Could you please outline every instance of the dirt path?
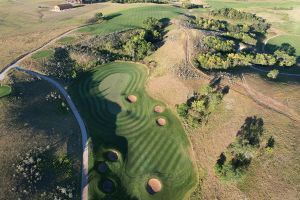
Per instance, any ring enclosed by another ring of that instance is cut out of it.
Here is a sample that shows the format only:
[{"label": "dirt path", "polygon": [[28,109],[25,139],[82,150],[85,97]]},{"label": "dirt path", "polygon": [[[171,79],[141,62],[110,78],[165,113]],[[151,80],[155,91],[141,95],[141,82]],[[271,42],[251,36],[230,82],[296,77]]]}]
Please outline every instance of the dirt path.
[{"label": "dirt path", "polygon": [[[247,83],[245,78],[243,74],[242,75],[242,84],[236,83],[235,83],[234,87],[232,84],[230,87],[231,89],[243,95],[245,95],[243,91],[240,90],[244,89],[247,93],[246,95],[252,99],[257,103],[266,108],[270,109],[286,116],[295,121],[300,121],[300,116],[293,110],[287,106],[276,100],[264,95],[250,87]],[[189,64],[191,66],[196,70],[198,74],[207,79],[209,80],[213,79],[211,77],[195,67],[192,62],[190,58],[189,45],[190,38],[188,30],[186,30],[183,26],[182,30],[186,33],[186,43],[185,48],[186,56],[186,60]],[[280,73],[282,74],[280,75],[300,76],[300,75],[296,74],[295,75],[291,74]],[[260,69],[254,68],[258,71]]]},{"label": "dirt path", "polygon": [[38,51],[43,49],[47,47],[65,36],[77,30],[86,26],[90,25],[91,24],[86,24],[69,30],[61,34],[56,37],[51,39],[47,42],[42,45],[42,46],[35,49],[34,50],[24,54],[20,56],[13,61],[2,69],[1,71],[0,69],[0,81],[4,79],[6,75],[11,69],[16,67],[16,65],[20,64],[22,61],[30,57],[35,53]]},{"label": "dirt path", "polygon": [[259,92],[253,89],[248,85],[244,75],[242,75],[242,79],[243,85],[246,90],[252,99],[256,102],[268,108],[278,112],[285,115],[291,119],[295,121],[300,121],[300,116],[293,110],[287,106],[276,100],[270,97],[266,96]]}]

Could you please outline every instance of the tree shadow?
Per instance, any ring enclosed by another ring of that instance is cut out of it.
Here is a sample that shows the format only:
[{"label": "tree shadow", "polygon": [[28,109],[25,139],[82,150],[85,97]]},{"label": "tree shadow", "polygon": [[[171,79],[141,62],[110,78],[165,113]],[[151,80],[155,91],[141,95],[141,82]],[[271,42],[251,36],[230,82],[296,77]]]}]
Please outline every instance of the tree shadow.
[{"label": "tree shadow", "polygon": [[[97,199],[101,198],[97,194],[102,194],[101,199],[127,200],[136,200],[136,198],[131,197],[131,195],[127,193],[120,176],[121,172],[117,170],[110,169],[109,166],[114,165],[118,165],[121,169],[127,157],[128,149],[128,142],[126,138],[118,135],[117,132],[117,116],[121,113],[122,109],[119,104],[108,99],[109,92],[109,88],[99,89],[101,82],[97,77],[97,72],[93,71],[83,72],[79,78],[74,81],[70,88],[71,95],[80,111],[80,113],[84,120],[90,137],[92,142],[91,154],[93,154],[93,163],[90,162],[89,178],[90,192],[90,199]],[[101,186],[102,181],[107,179],[112,180],[115,189],[111,192],[105,192]],[[115,151],[117,155],[117,160],[111,160],[107,155],[107,151]],[[107,171],[101,173],[98,168],[100,163],[106,163],[108,167]]]},{"label": "tree shadow", "polygon": [[[14,103],[7,106],[9,123],[13,125],[12,131],[16,129],[22,130],[20,137],[23,137],[25,145],[27,142],[31,145],[30,149],[39,148],[44,148],[49,145],[53,151],[53,156],[62,150],[66,152],[67,156],[72,160],[72,165],[75,171],[72,174],[72,179],[76,184],[76,194],[73,199],[77,199],[80,195],[80,166],[82,154],[78,149],[77,146],[81,144],[80,138],[81,138],[79,129],[77,123],[71,114],[72,113],[64,113],[60,111],[58,105],[54,105],[53,103],[46,100],[46,95],[56,90],[51,85],[46,82],[42,81],[26,76],[17,79],[14,74],[10,77],[13,81],[12,85],[13,91],[10,97]],[[50,176],[49,181],[44,181],[42,189],[47,187],[49,191],[54,190],[59,183],[60,177],[54,177],[50,174],[46,174]],[[17,134],[12,132],[9,134]]]},{"label": "tree shadow", "polygon": [[110,14],[104,17],[105,20],[110,20],[116,17],[118,17],[122,15],[121,13],[112,13],[114,14]]}]

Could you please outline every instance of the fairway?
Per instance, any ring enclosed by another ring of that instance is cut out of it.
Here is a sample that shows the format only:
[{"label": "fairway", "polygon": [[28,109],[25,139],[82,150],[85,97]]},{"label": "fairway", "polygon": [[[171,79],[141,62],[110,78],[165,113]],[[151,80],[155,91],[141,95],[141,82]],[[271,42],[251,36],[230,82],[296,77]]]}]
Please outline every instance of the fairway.
[{"label": "fairway", "polygon": [[[196,184],[197,178],[194,166],[191,161],[189,153],[190,149],[190,145],[186,135],[178,119],[163,103],[153,99],[145,92],[144,84],[147,77],[147,69],[142,65],[124,62],[115,62],[100,66],[86,73],[72,85],[71,90],[73,98],[78,106],[87,126],[91,138],[93,149],[93,155],[90,156],[89,185],[89,199],[139,199],[146,200],[150,199],[173,200],[181,200],[185,198],[187,194]],[[155,194],[150,194],[147,190],[147,181],[152,178],[156,178],[160,180],[162,184],[162,190]],[[110,180],[113,184],[113,192],[108,194],[103,191],[102,185],[105,180]],[[112,161],[107,154],[108,149],[116,152],[117,161]],[[103,165],[99,171],[99,164],[105,162],[110,170],[103,172]],[[160,113],[153,110],[158,104],[165,109]],[[133,94],[136,98],[136,102],[128,102],[127,97]],[[165,119],[166,125],[158,125],[157,120],[160,118]]]},{"label": "fairway", "polygon": [[2,85],[4,86],[0,86],[0,98],[8,95],[11,93],[11,87],[6,85]]},{"label": "fairway", "polygon": [[290,44],[296,48],[296,53],[299,57],[300,55],[300,36],[294,35],[281,35],[276,37],[275,37],[269,40],[267,45],[266,46],[266,50],[268,50],[268,44],[276,45],[279,46],[283,43],[288,43]]},{"label": "fairway", "polygon": [[150,5],[152,6],[147,6],[135,8],[131,8],[123,11],[117,12],[107,16],[110,19],[101,23],[93,25],[80,29],[80,32],[87,32],[93,34],[97,34],[101,35],[111,33],[116,31],[120,31],[132,28],[138,28],[142,26],[144,20],[150,17],[154,17],[158,19],[164,20],[168,20],[180,14],[184,11],[180,8],[178,8],[168,5]]}]

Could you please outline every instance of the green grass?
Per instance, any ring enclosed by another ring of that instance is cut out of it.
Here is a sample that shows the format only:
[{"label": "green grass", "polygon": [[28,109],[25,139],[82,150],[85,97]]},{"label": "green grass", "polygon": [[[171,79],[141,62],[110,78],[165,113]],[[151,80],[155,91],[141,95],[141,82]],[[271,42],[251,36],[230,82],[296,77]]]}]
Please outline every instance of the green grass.
[{"label": "green grass", "polygon": [[75,38],[71,36],[66,36],[62,38],[57,41],[59,44],[63,44],[64,45],[73,43],[75,40]]},{"label": "green grass", "polygon": [[111,33],[116,31],[120,31],[132,28],[138,28],[142,26],[144,20],[149,17],[154,17],[158,19],[170,19],[182,13],[183,9],[167,5],[152,5],[150,6],[141,7],[135,8],[131,8],[123,11],[117,12],[107,16],[107,17],[112,18],[100,24],[91,25],[80,30],[82,32],[87,32],[93,34],[106,34]]},{"label": "green grass", "polygon": [[205,0],[212,8],[217,9],[226,7],[229,8],[239,8],[243,9],[254,8],[271,8],[278,7],[283,8],[298,7],[300,6],[300,2],[292,1],[291,0],[285,1],[281,0],[271,1],[260,0],[252,1],[230,0]]},{"label": "green grass", "polygon": [[2,85],[1,87],[0,85],[0,98],[6,96],[10,94],[12,90],[10,86],[6,85]]},{"label": "green grass", "polygon": [[37,52],[32,55],[32,59],[39,60],[39,59],[43,59],[51,57],[54,53],[54,51],[50,49],[51,50],[42,50]]},{"label": "green grass", "polygon": [[[136,199],[129,196],[145,200],[158,199],[171,200],[182,200],[197,182],[197,178],[195,169],[190,159],[188,151],[190,144],[180,123],[176,116],[168,108],[161,114],[154,113],[153,109],[155,105],[160,105],[165,106],[163,103],[153,99],[145,92],[144,84],[147,77],[147,73],[146,68],[142,65],[124,62],[116,62],[100,66],[86,73],[71,86],[71,93],[83,116],[89,132],[93,146],[92,158],[90,156],[89,189],[90,199]],[[150,177],[157,177],[162,181],[163,189],[161,192],[151,196],[146,189],[146,183]],[[115,183],[116,189],[113,194],[107,195],[100,190],[100,182],[105,178],[109,178]],[[110,162],[106,160],[105,153],[109,149],[115,149],[119,151],[121,156],[120,160],[116,162]],[[104,161],[109,165],[110,171],[104,175],[97,172],[97,165],[100,161]],[[167,125],[161,127],[156,124],[157,117],[164,117],[168,121]],[[131,104],[125,98],[130,94],[136,95],[138,99],[136,103]]]},{"label": "green grass", "polygon": [[268,44],[274,45],[278,45],[279,46],[283,43],[288,43],[295,47],[296,49],[296,53],[299,57],[300,55],[300,34],[299,36],[295,35],[280,35],[278,36],[273,38],[269,40],[267,45],[266,46],[267,49],[265,50],[268,50]]}]

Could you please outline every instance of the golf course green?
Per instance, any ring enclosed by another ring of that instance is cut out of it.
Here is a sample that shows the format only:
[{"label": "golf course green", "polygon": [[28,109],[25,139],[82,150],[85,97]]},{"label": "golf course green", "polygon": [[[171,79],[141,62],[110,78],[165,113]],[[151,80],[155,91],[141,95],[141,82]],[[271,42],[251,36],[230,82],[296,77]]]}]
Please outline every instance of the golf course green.
[{"label": "golf course green", "polygon": [[0,87],[0,98],[8,95],[11,93],[11,87],[7,85],[3,85],[1,86]]},{"label": "golf course green", "polygon": [[[196,184],[197,180],[196,170],[191,160],[189,152],[191,147],[179,120],[162,102],[153,99],[146,93],[144,85],[147,77],[147,70],[145,66],[138,64],[126,62],[114,62],[97,67],[85,73],[76,80],[70,88],[72,97],[77,105],[85,121],[91,141],[92,146],[89,161],[89,199],[127,199],[134,200],[138,199],[147,200],[153,199],[160,200],[180,200],[185,199],[187,195]],[[154,193],[149,190],[147,184],[150,178],[155,178],[161,182],[161,191]],[[163,109],[158,112],[153,109],[158,105]],[[159,119],[164,119],[165,125],[159,124]],[[131,101],[130,96],[131,94],[135,99]]]},{"label": "golf course green", "polygon": [[146,6],[134,8],[127,9],[122,11],[111,14],[105,17],[109,19],[99,24],[90,25],[79,30],[81,32],[100,35],[103,35],[118,31],[121,31],[134,28],[141,28],[145,19],[149,17],[154,17],[160,20],[169,20],[183,13],[183,10],[184,9],[168,5],[153,5],[149,6]]}]

